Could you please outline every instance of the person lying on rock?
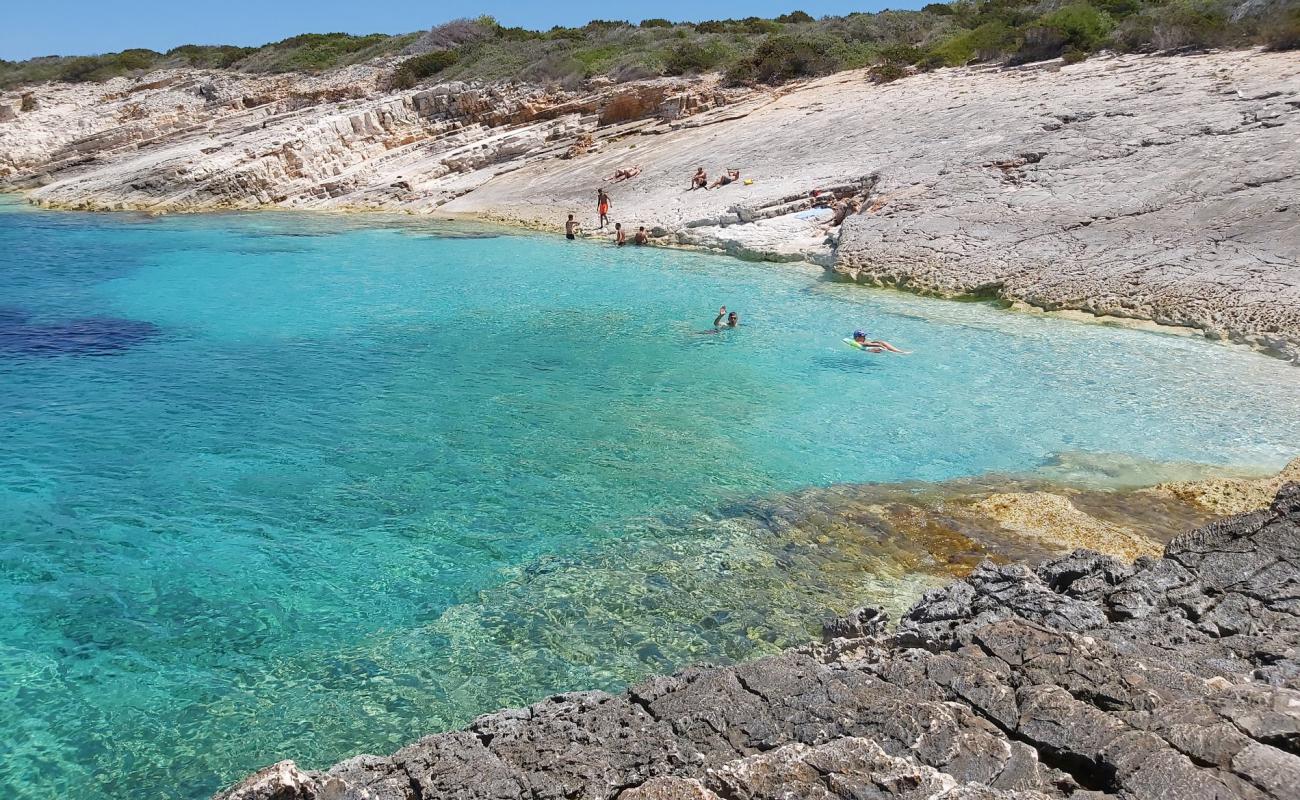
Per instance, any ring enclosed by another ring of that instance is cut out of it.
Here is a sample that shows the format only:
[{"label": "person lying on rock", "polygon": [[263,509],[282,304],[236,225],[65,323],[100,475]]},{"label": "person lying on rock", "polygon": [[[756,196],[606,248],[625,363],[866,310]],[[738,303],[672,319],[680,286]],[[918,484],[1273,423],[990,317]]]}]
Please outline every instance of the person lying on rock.
[{"label": "person lying on rock", "polygon": [[697,170],[691,181],[691,185],[689,190],[700,189],[702,188],[707,190],[708,184],[708,177],[704,167],[700,166]]},{"label": "person lying on rock", "polygon": [[907,354],[909,351],[904,351],[883,340],[869,340],[866,335],[862,330],[855,330],[853,334],[853,340],[858,346],[871,352],[878,352],[886,351],[903,354]]},{"label": "person lying on rock", "polygon": [[636,165],[629,168],[617,168],[612,175],[604,179],[606,181],[618,182],[636,177],[640,174],[642,169],[640,165]]},{"label": "person lying on rock", "polygon": [[710,186],[705,188],[709,189],[718,188],[739,180],[741,171],[733,169],[729,169],[716,181]]},{"label": "person lying on rock", "polygon": [[565,223],[565,232],[567,240],[576,240],[576,234],[581,224],[577,222],[574,214],[569,214],[566,222]]},{"label": "person lying on rock", "polygon": [[634,236],[634,245],[646,245],[648,242],[648,235],[644,226],[640,226]]}]

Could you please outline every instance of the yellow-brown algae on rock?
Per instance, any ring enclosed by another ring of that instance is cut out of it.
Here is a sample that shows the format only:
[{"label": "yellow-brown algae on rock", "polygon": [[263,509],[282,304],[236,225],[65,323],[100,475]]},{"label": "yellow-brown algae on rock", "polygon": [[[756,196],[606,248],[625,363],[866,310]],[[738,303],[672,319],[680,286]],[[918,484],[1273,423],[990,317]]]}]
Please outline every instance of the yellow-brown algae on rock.
[{"label": "yellow-brown algae on rock", "polygon": [[1199,507],[1218,515],[1238,514],[1264,506],[1286,482],[1300,482],[1300,458],[1292,460],[1278,475],[1257,479],[1230,477],[1160,483],[1144,491],[1148,495],[1168,497]]},{"label": "yellow-brown algae on rock", "polygon": [[1065,496],[1048,492],[994,494],[973,504],[973,509],[998,521],[1007,528],[1047,543],[1063,552],[1082,547],[1131,560],[1144,555],[1157,556],[1162,548],[1158,542],[1129,528],[1099,519],[1081,511]]}]

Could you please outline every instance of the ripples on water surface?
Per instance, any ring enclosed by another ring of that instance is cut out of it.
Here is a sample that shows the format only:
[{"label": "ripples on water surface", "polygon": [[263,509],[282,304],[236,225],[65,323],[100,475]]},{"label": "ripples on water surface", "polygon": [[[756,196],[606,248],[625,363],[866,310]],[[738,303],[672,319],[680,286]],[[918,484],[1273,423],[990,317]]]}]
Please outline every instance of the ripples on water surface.
[{"label": "ripples on water surface", "polygon": [[[202,796],[252,767],[290,755],[317,766],[359,751],[381,751],[501,705],[529,702],[558,689],[610,687],[693,660],[743,658],[802,638],[824,596],[789,588],[827,572],[766,551],[753,538],[754,499],[803,486],[866,481],[931,480],[1037,466],[1061,451],[1118,452],[1151,459],[1280,466],[1299,440],[1300,369],[1200,340],[1073,323],[824,282],[816,272],[656,250],[605,247],[448,224],[270,214],[157,219],[40,212],[0,207],[0,617],[0,787],[7,798]],[[881,571],[850,578],[861,599],[922,588],[921,577]],[[866,356],[839,342],[856,325],[917,352],[909,357]],[[700,336],[722,302],[742,313],[742,329]]]}]

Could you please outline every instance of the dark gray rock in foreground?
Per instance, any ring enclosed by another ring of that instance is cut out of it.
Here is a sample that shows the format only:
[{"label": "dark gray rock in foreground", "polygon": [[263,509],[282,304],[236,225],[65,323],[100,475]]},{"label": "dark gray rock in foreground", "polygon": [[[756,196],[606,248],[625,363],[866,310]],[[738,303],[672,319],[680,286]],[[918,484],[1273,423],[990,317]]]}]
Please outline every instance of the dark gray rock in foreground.
[{"label": "dark gray rock in foreground", "polygon": [[316,774],[282,761],[218,796],[224,800],[364,800],[614,798],[621,800],[761,800],[767,798],[1098,798],[1300,798],[1300,484],[1281,489],[1271,508],[1218,522],[1173,540],[1162,559],[1141,559],[1131,566],[1083,550],[1032,569],[983,565],[965,580],[928,594],[904,617],[893,637],[880,636],[875,614],[863,610],[827,626],[827,641],[734,667],[694,668],[648,681],[618,696],[593,691],[559,695],[530,707],[480,717],[465,731],[430,736],[387,757],[359,756]]}]

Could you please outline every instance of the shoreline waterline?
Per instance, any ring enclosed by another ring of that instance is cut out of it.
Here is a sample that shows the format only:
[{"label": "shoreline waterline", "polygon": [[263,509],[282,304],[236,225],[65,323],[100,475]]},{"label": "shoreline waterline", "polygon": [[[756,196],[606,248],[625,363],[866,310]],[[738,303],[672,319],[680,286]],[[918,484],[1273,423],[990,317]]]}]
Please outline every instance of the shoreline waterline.
[{"label": "shoreline waterline", "polygon": [[[646,247],[717,256],[743,262],[773,264],[788,268],[802,266],[824,271],[826,280],[858,285],[864,288],[957,302],[988,303],[1007,311],[1044,315],[1077,323],[1113,326],[1142,332],[1198,338],[1228,347],[1253,352],[1300,367],[1300,362],[1284,352],[1194,327],[1135,316],[1127,316],[1076,309],[1051,308],[1050,303],[1029,298],[993,298],[978,294],[935,292],[916,285],[864,284],[839,277],[826,271],[826,266],[808,258],[781,257],[749,259],[730,251],[725,247],[696,242],[681,242],[666,240],[677,234],[671,230],[662,236],[651,238]],[[379,219],[390,217],[394,222],[414,220],[431,223],[456,222],[498,227],[504,231],[554,235],[563,235],[563,223],[545,223],[493,212],[448,212],[434,208],[421,211],[360,206],[356,207],[299,208],[265,205],[244,208],[219,206],[151,211],[149,207],[76,207],[42,202],[29,198],[23,190],[0,191],[0,206],[5,203],[6,196],[18,198],[11,205],[53,212],[103,214],[138,214],[151,219],[173,216],[196,216],[253,213],[306,213],[327,216]],[[596,235],[583,232],[577,240],[594,244],[600,241]]]}]

